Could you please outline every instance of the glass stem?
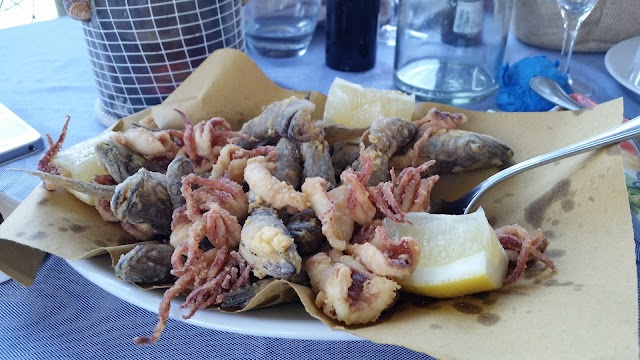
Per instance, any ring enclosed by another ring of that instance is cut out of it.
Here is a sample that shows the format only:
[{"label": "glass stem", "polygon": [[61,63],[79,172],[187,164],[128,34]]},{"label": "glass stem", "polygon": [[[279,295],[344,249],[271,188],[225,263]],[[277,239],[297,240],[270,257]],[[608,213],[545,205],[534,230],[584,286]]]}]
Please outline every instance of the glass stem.
[{"label": "glass stem", "polygon": [[576,16],[562,9],[561,10],[564,23],[564,32],[562,50],[559,70],[569,76],[569,67],[578,31],[583,21],[586,16]]}]

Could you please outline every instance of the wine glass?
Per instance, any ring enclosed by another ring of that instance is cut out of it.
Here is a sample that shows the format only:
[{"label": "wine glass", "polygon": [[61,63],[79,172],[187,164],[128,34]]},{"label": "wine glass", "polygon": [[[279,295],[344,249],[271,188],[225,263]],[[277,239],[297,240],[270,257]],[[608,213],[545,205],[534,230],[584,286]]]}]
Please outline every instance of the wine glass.
[{"label": "wine glass", "polygon": [[583,94],[589,97],[593,92],[593,88],[585,83],[573,79],[569,74],[569,67],[573,51],[576,38],[580,27],[582,23],[592,11],[598,0],[557,0],[557,4],[560,9],[564,24],[564,29],[563,44],[561,54],[561,62],[559,70],[567,75],[569,84],[574,92]]}]

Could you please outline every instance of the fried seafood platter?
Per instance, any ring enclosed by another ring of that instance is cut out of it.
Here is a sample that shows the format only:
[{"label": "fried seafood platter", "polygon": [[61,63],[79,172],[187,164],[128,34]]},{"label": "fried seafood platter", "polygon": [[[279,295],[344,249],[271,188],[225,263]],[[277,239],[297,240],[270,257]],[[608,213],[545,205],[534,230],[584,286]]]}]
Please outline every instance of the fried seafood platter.
[{"label": "fried seafood platter", "polygon": [[[637,309],[633,263],[633,242],[620,205],[626,203],[624,188],[615,174],[622,171],[615,148],[581,156],[509,180],[483,198],[481,215],[508,263],[492,291],[425,296],[405,285],[422,269],[424,254],[438,247],[410,231],[391,231],[419,224],[421,217],[437,209],[438,199],[452,200],[504,166],[575,141],[612,126],[601,119],[620,118],[621,102],[607,103],[577,116],[569,114],[490,114],[460,110],[436,104],[417,104],[411,119],[380,117],[365,128],[326,127],[317,111],[324,106],[323,98],[287,95],[265,103],[241,124],[216,114],[180,111],[179,101],[164,104],[163,118],[178,118],[181,126],[166,128],[153,112],[123,123],[95,139],[91,146],[101,170],[82,180],[60,157],[65,151],[64,132],[74,130],[71,118],[32,174],[42,178],[47,190],[38,188],[15,217],[4,223],[2,235],[12,239],[33,238],[12,233],[28,210],[45,211],[50,223],[61,222],[78,231],[66,235],[76,254],[90,258],[107,248],[115,257],[114,276],[141,287],[163,289],[156,327],[134,340],[140,345],[159,341],[173,302],[181,307],[179,315],[187,318],[202,310],[244,311],[288,301],[302,301],[307,312],[332,328],[344,330],[374,341],[400,345],[440,357],[501,358],[500,352],[487,344],[519,341],[530,357],[551,356],[573,349],[586,356],[600,351],[594,336],[616,333],[616,343],[637,346]],[[539,329],[524,342],[518,330],[524,325]],[[617,293],[615,300],[600,295],[599,285]],[[596,328],[607,319],[617,324],[607,329]],[[620,244],[605,243],[600,238],[620,238]],[[65,245],[45,249],[55,254]],[[607,268],[592,264],[595,259]]]},{"label": "fried seafood platter", "polygon": [[[362,325],[374,322],[397,302],[403,282],[408,280],[422,261],[435,263],[433,256],[424,258],[434,244],[421,243],[421,233],[405,236],[397,230],[392,236],[383,223],[414,225],[406,214],[432,212],[431,190],[443,174],[506,166],[514,155],[511,148],[494,137],[457,128],[468,121],[466,114],[441,111],[434,107],[416,121],[394,117],[377,117],[359,138],[328,142],[325,134],[329,131],[320,119],[314,119],[315,103],[292,96],[266,105],[261,113],[235,131],[224,118],[217,117],[193,123],[179,110],[185,129],[160,129],[153,117],[147,117],[134,127],[120,132],[112,132],[87,146],[99,169],[88,182],[80,180],[74,165],[61,151],[70,119],[66,121],[57,142],[49,137],[50,146],[32,174],[41,178],[49,191],[64,188],[79,193],[93,206],[104,222],[118,223],[138,244],[118,258],[114,270],[119,279],[143,286],[168,286],[159,308],[158,324],[152,335],[134,339],[138,345],[157,342],[165,326],[173,299],[184,294],[185,319],[204,308],[245,309],[255,296],[277,280],[310,287],[315,295],[315,305],[327,316],[346,325]],[[539,261],[555,271],[553,261],[543,253],[547,243],[540,228],[534,237],[523,226],[511,225],[488,231],[488,236],[496,239],[498,262],[497,278],[487,287],[476,287],[458,292],[422,292],[421,284],[410,283],[407,288],[420,295],[453,297],[509,285],[522,277],[527,262]],[[508,250],[515,268],[505,277]],[[465,246],[452,240],[444,248]],[[445,254],[458,249],[439,251]],[[439,272],[453,271],[439,268]]]}]

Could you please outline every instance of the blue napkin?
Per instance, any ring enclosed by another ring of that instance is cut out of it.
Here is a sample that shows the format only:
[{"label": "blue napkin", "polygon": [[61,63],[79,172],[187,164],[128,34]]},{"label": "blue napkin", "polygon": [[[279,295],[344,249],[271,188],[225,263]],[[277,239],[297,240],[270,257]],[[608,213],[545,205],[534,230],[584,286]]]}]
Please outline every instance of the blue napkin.
[{"label": "blue napkin", "polygon": [[547,111],[554,107],[554,104],[541,97],[530,88],[529,81],[536,76],[544,76],[552,79],[559,83],[562,88],[570,94],[572,91],[568,83],[567,75],[558,70],[559,61],[550,62],[544,54],[539,56],[528,57],[521,60],[510,66],[507,63],[502,66],[499,78],[499,89],[496,102],[499,109],[503,111],[514,112],[526,112]]}]

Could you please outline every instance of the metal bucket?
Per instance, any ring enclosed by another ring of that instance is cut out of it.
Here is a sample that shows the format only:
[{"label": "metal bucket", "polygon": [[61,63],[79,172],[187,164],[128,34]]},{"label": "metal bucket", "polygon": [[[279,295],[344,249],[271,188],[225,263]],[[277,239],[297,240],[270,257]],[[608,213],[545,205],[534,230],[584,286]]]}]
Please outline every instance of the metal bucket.
[{"label": "metal bucket", "polygon": [[215,50],[221,48],[233,48],[245,51],[244,32],[242,26],[242,0],[173,0],[169,1],[137,0],[93,0],[91,21],[81,23],[99,96],[97,107],[102,122],[107,124],[121,118],[160,103],[178,86]]}]

